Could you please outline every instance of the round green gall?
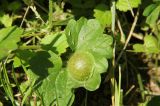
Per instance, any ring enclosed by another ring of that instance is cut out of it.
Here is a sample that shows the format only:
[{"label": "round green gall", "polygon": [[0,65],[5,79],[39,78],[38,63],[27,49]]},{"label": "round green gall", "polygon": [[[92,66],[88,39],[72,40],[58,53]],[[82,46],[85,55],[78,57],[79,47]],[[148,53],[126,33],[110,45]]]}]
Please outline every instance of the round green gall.
[{"label": "round green gall", "polygon": [[69,72],[69,73],[73,79],[74,78],[75,80],[82,81],[87,81],[85,80],[89,79],[93,72],[94,64],[94,58],[92,54],[88,52],[84,52],[80,51],[81,52],[75,52],[71,57],[68,62],[67,69]]}]

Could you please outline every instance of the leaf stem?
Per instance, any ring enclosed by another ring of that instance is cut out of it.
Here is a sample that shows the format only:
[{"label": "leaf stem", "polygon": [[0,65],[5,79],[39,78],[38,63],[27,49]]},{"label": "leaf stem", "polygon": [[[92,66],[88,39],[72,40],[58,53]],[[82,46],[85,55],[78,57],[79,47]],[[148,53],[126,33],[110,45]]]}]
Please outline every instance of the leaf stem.
[{"label": "leaf stem", "polygon": [[30,7],[28,6],[24,15],[22,21],[20,25],[21,28],[23,24],[28,12]]},{"label": "leaf stem", "polygon": [[115,21],[116,15],[115,4],[115,0],[112,0],[111,12],[112,14],[112,26],[111,28],[113,35],[115,31]]},{"label": "leaf stem", "polygon": [[52,20],[53,10],[53,1],[51,0],[49,0],[49,20],[48,18],[49,22],[49,29],[51,30],[53,22]]},{"label": "leaf stem", "polygon": [[34,45],[30,45],[28,46],[20,46],[19,48],[20,50],[31,49],[40,49],[41,47],[42,46]]}]

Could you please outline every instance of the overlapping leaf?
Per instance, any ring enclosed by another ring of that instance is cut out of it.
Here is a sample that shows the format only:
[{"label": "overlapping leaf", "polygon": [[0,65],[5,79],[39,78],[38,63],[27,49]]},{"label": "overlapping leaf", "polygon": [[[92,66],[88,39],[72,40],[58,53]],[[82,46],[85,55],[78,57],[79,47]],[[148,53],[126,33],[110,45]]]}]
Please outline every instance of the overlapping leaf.
[{"label": "overlapping leaf", "polygon": [[57,100],[57,104],[60,106],[71,106],[73,102],[74,98],[74,92],[73,94],[72,89],[70,85],[68,84],[70,83],[67,83],[68,78],[67,74],[68,74],[66,70],[62,71],[61,71],[58,76],[55,83],[56,88]]},{"label": "overlapping leaf", "polygon": [[63,33],[57,33],[53,34],[54,33],[47,35],[41,40],[42,48],[46,49],[47,50],[51,50],[55,52],[57,52],[58,55],[59,53],[59,55],[65,52],[66,52],[66,48],[68,47],[67,38],[66,40],[66,35]]},{"label": "overlapping leaf", "polygon": [[62,62],[59,56],[54,53],[55,52],[49,51],[38,51],[35,56],[33,56],[29,62],[30,64],[30,68],[27,72],[27,74],[29,78],[29,80],[36,80],[36,89],[40,96],[42,97],[43,103],[45,106],[49,106],[53,104],[55,102],[56,98],[56,93],[55,82],[58,75],[60,71],[62,66]]},{"label": "overlapping leaf", "polygon": [[158,45],[158,41],[154,36],[150,35],[146,35],[144,39],[144,44],[137,44],[133,45],[133,48],[135,52],[139,52],[152,53],[159,53],[160,51],[160,49]]},{"label": "overlapping leaf", "polygon": [[10,53],[12,53],[10,52],[18,48],[17,42],[21,41],[20,40],[21,35],[23,32],[24,31],[20,28],[18,28],[14,26],[12,27],[4,28],[0,30],[0,53],[1,51],[0,56],[0,60],[2,59]]},{"label": "overlapping leaf", "polygon": [[65,32],[68,40],[69,45],[74,52],[83,51],[87,51],[91,53],[94,57],[95,63],[93,74],[87,81],[78,81],[74,79],[69,75],[69,82],[72,83],[74,89],[75,88],[80,87],[84,87],[88,90],[92,91],[97,89],[99,86],[101,81],[100,74],[101,73],[106,72],[106,71],[108,67],[108,63],[107,58],[111,58],[112,56],[112,49],[111,45],[113,41],[112,37],[108,35],[104,35],[103,32],[103,28],[98,20],[93,19],[87,20],[83,18],[82,18],[77,21],[71,20],[68,24]]},{"label": "overlapping leaf", "polygon": [[103,27],[108,26],[111,24],[111,19],[112,17],[111,12],[106,5],[102,4],[100,4],[97,6],[96,7],[94,10],[94,17],[100,22]]},{"label": "overlapping leaf", "polygon": [[119,11],[124,11],[125,12],[132,9],[132,8],[136,8],[140,5],[138,4],[141,4],[141,0],[118,0],[116,4],[117,9],[121,10]]},{"label": "overlapping leaf", "polygon": [[143,15],[147,17],[146,22],[148,24],[152,27],[155,25],[160,13],[160,4],[156,3],[158,4],[152,4],[145,8],[144,13],[143,11]]},{"label": "overlapping leaf", "polygon": [[67,38],[68,43],[71,49],[74,51],[76,48],[78,40],[78,35],[80,31],[82,26],[85,24],[86,24],[87,20],[84,18],[82,18],[76,22],[75,20],[70,20],[65,30],[65,31]]}]

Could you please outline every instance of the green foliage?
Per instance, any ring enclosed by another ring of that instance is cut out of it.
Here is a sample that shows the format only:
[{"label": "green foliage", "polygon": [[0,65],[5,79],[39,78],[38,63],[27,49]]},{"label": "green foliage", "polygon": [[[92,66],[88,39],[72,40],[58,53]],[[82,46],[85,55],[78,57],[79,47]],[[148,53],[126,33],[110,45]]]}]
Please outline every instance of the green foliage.
[{"label": "green foliage", "polygon": [[[56,91],[55,84],[56,78],[60,71],[62,66],[62,62],[59,56],[58,56],[54,53],[51,51],[40,51],[36,53],[35,56],[32,57],[29,62],[30,66],[30,68],[27,72],[27,74],[30,80],[37,80],[36,85],[37,86],[36,89],[39,95],[40,95],[44,105],[52,105],[56,98]],[[40,57],[42,58],[39,58]]]},{"label": "green foliage", "polygon": [[[107,61],[106,58],[111,58],[112,56],[112,50],[111,46],[112,42],[112,37],[111,37],[108,35],[104,35],[103,32],[102,27],[98,21],[93,19],[88,20],[88,21],[84,18],[82,18],[77,21],[77,22],[73,20],[70,21],[67,26],[65,31],[68,40],[68,44],[69,44],[71,48],[75,53],[83,51],[91,53],[91,54],[94,58],[95,62],[95,65],[93,69],[92,75],[89,79],[84,81],[80,81],[76,80],[70,76],[69,77],[74,86],[73,86],[74,88],[81,87],[81,86],[91,91],[95,90],[98,88],[101,81],[100,77],[100,73],[101,73],[105,72],[108,67]],[[73,71],[70,70],[70,66],[68,66],[68,71],[71,72]]]},{"label": "green foliage", "polygon": [[112,14],[111,16],[111,12],[108,8],[110,7],[107,7],[107,6],[103,4],[99,4],[99,6],[98,4],[94,10],[94,16],[99,22],[100,20],[100,22],[103,27],[108,26],[112,25],[111,24]]},{"label": "green foliage", "polygon": [[148,24],[152,27],[155,25],[160,13],[160,3],[155,3],[157,4],[152,4],[146,7],[143,13],[143,15],[147,17],[146,22]]},{"label": "green foliage", "polygon": [[141,4],[141,0],[118,0],[116,4],[117,9],[121,10],[119,11],[124,11],[125,12],[132,9],[132,8],[136,8]]},{"label": "green foliage", "polygon": [[5,27],[9,27],[12,26],[13,18],[11,17],[7,14],[5,15],[4,13],[4,15],[0,17],[0,21]]},{"label": "green foliage", "polygon": [[67,84],[66,82],[68,79],[67,73],[68,74],[66,70],[64,70],[60,72],[56,79],[55,86],[56,86],[57,104],[60,106],[72,106],[73,102],[75,98],[74,94],[71,88],[71,86],[68,82]]},{"label": "green foliage", "polygon": [[[32,89],[36,90],[43,101],[41,102],[45,105],[59,104],[59,106],[72,105],[74,98],[74,94],[72,91],[74,88],[83,87],[91,91],[98,89],[101,81],[100,73],[106,72],[108,65],[106,58],[112,58],[112,47],[111,47],[113,40],[111,36],[103,34],[103,29],[101,25],[98,21],[94,19],[88,20],[85,18],[81,18],[79,21],[71,20],[67,26],[65,31],[66,35],[63,33],[52,33],[44,37],[41,41],[40,46],[41,44],[41,49],[36,52],[32,52],[28,50],[18,50],[14,59],[14,67],[25,66],[29,68],[26,71],[26,73],[29,78],[29,82],[36,81],[34,85],[36,88],[32,87],[26,91],[26,95],[24,99],[32,93]],[[73,56],[77,53],[87,53],[87,55],[81,54],[81,55],[77,57],[72,59],[73,63],[69,58],[68,65],[62,69],[62,62],[59,55],[66,52],[68,45],[72,48],[74,53]],[[89,73],[85,74],[80,70],[76,70],[77,67],[71,68],[73,64],[77,58],[84,60],[82,65],[84,66],[86,64],[85,68],[81,68],[85,71],[87,70]],[[83,80],[78,80],[85,76],[83,75],[88,76]],[[76,75],[79,76],[77,80]],[[60,77],[63,76],[63,78]]]},{"label": "green foliage", "polygon": [[146,35],[144,39],[144,44],[134,44],[133,47],[134,51],[137,52],[144,52],[148,54],[149,53],[159,53],[160,51],[159,44],[158,46],[158,41],[154,36],[150,35]]},{"label": "green foliage", "polygon": [[[8,0],[0,1],[0,83],[0,105],[13,106],[21,105],[30,106],[68,106],[107,105],[119,106],[124,105],[133,105],[137,104],[142,105],[156,105],[159,98],[150,97],[152,84],[146,82],[149,80],[145,76],[139,72],[141,67],[145,67],[149,70],[159,69],[160,37],[160,0],[149,0],[145,1],[139,0],[48,0],[23,0],[23,2],[19,0],[10,1]],[[133,52],[128,52],[128,49],[133,45]],[[147,55],[144,63],[143,55]],[[142,95],[139,100],[135,97]],[[144,74],[150,73],[145,70]],[[154,74],[159,76],[159,73]],[[109,96],[112,100],[108,99]],[[151,79],[153,77],[149,75]],[[143,84],[145,81],[146,85]],[[126,40],[121,40],[126,38]],[[95,97],[96,103],[94,100]]]},{"label": "green foliage", "polygon": [[4,28],[0,30],[0,49],[1,53],[0,54],[0,60],[2,59],[11,53],[12,51],[17,49],[18,47],[17,42],[21,41],[20,40],[21,34],[23,33],[23,29],[15,27],[15,26],[12,27]]},{"label": "green foliage", "polygon": [[66,52],[66,47],[67,49],[68,45],[66,38],[66,35],[63,33],[54,33],[56,34],[52,33],[48,35],[47,35],[41,40],[41,44],[44,49],[49,50],[53,50],[53,51],[58,53],[59,55],[65,52]]}]

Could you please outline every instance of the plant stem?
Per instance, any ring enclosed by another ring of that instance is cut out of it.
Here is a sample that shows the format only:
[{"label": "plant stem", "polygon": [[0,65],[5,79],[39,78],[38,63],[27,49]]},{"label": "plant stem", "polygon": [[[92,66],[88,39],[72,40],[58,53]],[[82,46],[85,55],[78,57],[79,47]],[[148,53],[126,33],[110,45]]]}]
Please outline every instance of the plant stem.
[{"label": "plant stem", "polygon": [[51,30],[53,22],[52,18],[53,14],[53,1],[51,0],[49,0],[49,20],[48,18],[49,22],[49,29]]},{"label": "plant stem", "polygon": [[[113,76],[110,80],[111,80],[111,86],[110,84],[111,88],[111,92],[112,96],[111,95],[112,105],[115,106],[116,103],[115,103],[117,99],[116,98],[115,94],[117,89],[116,86],[117,86],[116,83],[117,85],[115,78],[114,79],[114,71],[112,70],[110,71],[112,76]],[[112,25],[111,30],[114,37],[115,31],[115,22],[116,18],[115,20],[116,16],[115,1],[116,0],[112,0],[111,3],[112,3],[111,6],[112,20]],[[115,62],[115,52],[116,42],[114,42],[113,55],[112,64],[114,68]]]},{"label": "plant stem", "polygon": [[40,49],[41,47],[42,46],[34,45],[30,45],[28,46],[20,46],[19,48],[20,50],[31,49]]},{"label": "plant stem", "polygon": [[30,7],[28,6],[24,15],[22,21],[20,25],[21,28],[23,24],[25,19]]}]

